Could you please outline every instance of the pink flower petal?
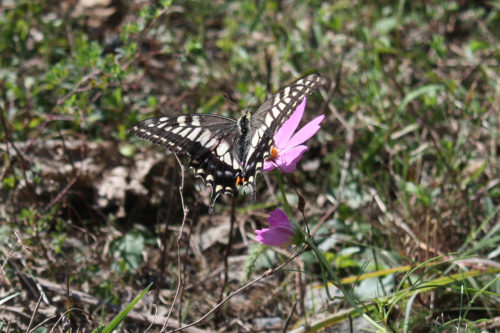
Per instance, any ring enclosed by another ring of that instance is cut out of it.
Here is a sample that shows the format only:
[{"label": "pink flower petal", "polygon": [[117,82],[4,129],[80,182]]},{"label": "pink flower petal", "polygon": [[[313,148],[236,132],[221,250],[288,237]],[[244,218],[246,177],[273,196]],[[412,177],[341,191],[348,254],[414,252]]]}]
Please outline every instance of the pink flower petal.
[{"label": "pink flower petal", "polygon": [[320,128],[321,123],[325,117],[325,115],[320,115],[308,123],[304,126],[296,133],[290,138],[286,144],[286,147],[294,147],[299,145],[303,143],[312,137]]},{"label": "pink flower petal", "polygon": [[289,241],[291,237],[287,234],[279,231],[280,230],[275,229],[271,229],[267,228],[269,229],[255,230],[256,234],[257,232],[256,240],[261,243],[266,245],[275,246],[281,246],[285,244]]},{"label": "pink flower petal", "polygon": [[274,137],[275,141],[275,147],[283,147],[290,138],[294,132],[297,128],[302,118],[305,109],[306,103],[306,98],[300,103],[287,121],[286,120],[276,133]]},{"label": "pink flower petal", "polygon": [[303,154],[308,150],[308,147],[304,145],[300,145],[279,153],[276,163],[278,166],[279,170],[288,173],[295,171],[297,162],[301,159]]},{"label": "pink flower petal", "polygon": [[276,165],[274,161],[270,160],[266,160],[264,161],[263,172],[269,172],[275,169],[276,167]]},{"label": "pink flower petal", "polygon": [[296,169],[296,165],[301,158],[303,154],[308,148],[302,144],[313,136],[319,129],[321,123],[325,117],[325,115],[318,116],[311,121],[302,128],[297,133],[293,134],[297,128],[302,118],[305,109],[306,99],[304,99],[297,107],[290,117],[281,127],[276,133],[274,137],[274,147],[277,151],[278,154],[272,159],[264,161],[263,171],[268,172],[277,168],[281,171],[289,173]]},{"label": "pink flower petal", "polygon": [[291,241],[293,237],[294,233],[294,229],[293,225],[289,222],[288,218],[284,212],[277,208],[270,213],[268,220],[271,228],[267,228],[259,230],[255,230],[256,235],[257,233],[256,240],[261,243],[272,246],[280,246],[285,245]]},{"label": "pink flower petal", "polygon": [[269,216],[267,220],[271,227],[283,227],[288,228],[293,231],[293,227],[289,221],[287,216],[283,211],[278,208],[276,208],[271,212],[270,211]]}]

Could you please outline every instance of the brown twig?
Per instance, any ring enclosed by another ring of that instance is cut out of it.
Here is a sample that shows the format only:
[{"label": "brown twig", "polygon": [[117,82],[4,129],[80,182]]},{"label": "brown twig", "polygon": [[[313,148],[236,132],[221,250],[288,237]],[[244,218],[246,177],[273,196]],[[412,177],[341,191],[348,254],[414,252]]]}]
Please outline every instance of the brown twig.
[{"label": "brown twig", "polygon": [[[73,289],[70,292],[70,297],[78,301],[79,302],[94,306],[102,306],[111,311],[118,313],[123,308],[120,306],[105,302],[90,295],[80,291]],[[127,316],[127,318],[141,322],[148,323],[152,323],[155,325],[163,325],[168,318],[161,316],[155,316],[138,312],[131,310]],[[32,279],[36,284],[40,285],[49,290],[58,294],[63,295],[67,292],[65,286],[40,278],[31,277],[21,274],[26,279]],[[173,319],[170,319],[170,327],[181,326],[181,323]],[[205,332],[203,329],[191,328],[190,330],[186,330],[186,332],[198,333]],[[83,311],[83,310],[73,308],[69,310],[76,310]]]},{"label": "brown twig", "polygon": [[[72,171],[73,176],[69,183],[61,190],[51,202],[44,207],[44,210],[47,211],[63,197],[66,193],[75,183],[79,177],[80,173],[77,169],[74,163],[73,159],[72,154],[70,154],[65,141],[64,136],[61,132],[59,128],[58,129],[59,135],[62,146],[64,151],[67,156],[69,162],[70,162],[73,172]],[[84,145],[81,145],[82,156],[83,158],[83,149]]]},{"label": "brown twig", "polygon": [[338,188],[338,192],[340,197],[339,200],[343,200],[343,189],[348,172],[352,154],[352,149],[354,141],[354,131],[351,126],[345,127],[346,129],[346,147],[344,160],[342,166],[341,175]]},{"label": "brown twig", "polygon": [[64,96],[57,101],[56,104],[52,109],[45,120],[38,128],[37,132],[29,142],[26,146],[23,152],[24,154],[29,149],[38,137],[48,124],[53,118],[54,114],[56,111],[58,106],[60,105],[68,99],[74,94],[78,92],[86,91],[92,89],[90,86],[82,88],[79,87],[85,82],[89,81],[100,74],[102,70],[96,70],[85,76],[79,81],[75,88],[74,88]]},{"label": "brown twig", "polygon": [[162,333],[168,327],[168,323],[174,307],[177,302],[181,289],[183,285],[182,266],[180,253],[181,243],[180,245],[187,215],[189,211],[186,207],[184,201],[183,195],[184,179],[184,168],[178,156],[174,152],[174,155],[177,161],[181,171],[181,182],[179,186],[179,191],[181,203],[183,214],[181,225],[177,239],[177,262],[179,270],[179,275],[178,282],[175,294],[172,303],[161,331]]},{"label": "brown twig", "polygon": [[78,178],[78,177],[76,174],[65,187],[57,194],[55,198],[50,201],[44,208],[45,211],[47,211],[63,197],[70,188],[74,185]]},{"label": "brown twig", "polygon": [[298,311],[298,314],[304,316],[304,320],[307,325],[308,319],[307,312],[305,302],[305,295],[306,293],[305,282],[302,277],[302,273],[304,272],[304,264],[300,257],[297,260],[297,265],[298,271],[296,272],[297,276],[298,291],[299,299],[300,311]]},{"label": "brown twig", "polygon": [[[44,325],[51,320],[55,319],[56,318],[58,317],[56,316],[52,316],[50,317],[49,317],[40,322],[39,324],[31,329],[30,333],[33,332],[34,332],[40,327]],[[6,330],[6,332],[9,332],[9,330]]]},{"label": "brown twig", "polygon": [[[145,333],[147,333],[152,326],[153,326],[158,314],[158,309],[156,305],[157,304],[153,304],[153,305],[155,312],[154,310],[154,315],[153,315],[154,317],[153,321],[151,321],[149,326],[148,326],[144,332]],[[158,287],[157,289],[159,289]]]},{"label": "brown twig", "polygon": [[51,329],[49,333],[52,333],[59,322],[63,320],[67,314],[73,311],[79,311],[84,313],[87,315],[89,315],[85,310],[77,308],[72,308],[67,310],[61,314],[56,322]]},{"label": "brown twig", "polygon": [[[5,255],[5,258],[1,266],[0,267],[0,275],[2,275],[3,270],[5,266],[8,262],[10,257],[14,251],[16,242],[14,241],[13,241],[10,247]],[[0,251],[4,252],[2,251],[5,250],[1,247],[0,246]]]},{"label": "brown twig", "polygon": [[32,315],[27,329],[26,332],[29,333],[30,331],[31,326],[33,325],[34,319],[39,309],[42,298],[42,295],[39,296],[41,297],[39,297],[36,305]]},{"label": "brown twig", "polygon": [[70,294],[69,273],[68,275],[68,261],[66,257],[65,264],[65,274],[66,292],[66,308],[67,310],[71,308],[71,301],[69,296]]},{"label": "brown twig", "polygon": [[303,252],[304,248],[303,247],[283,263],[277,267],[266,271],[262,275],[246,284],[228,295],[220,302],[216,305],[209,311],[202,316],[202,317],[195,321],[189,324],[175,329],[167,332],[170,333],[181,331],[201,323],[202,322],[219,308],[232,297],[238,294],[252,285],[267,277],[272,275],[278,271],[289,263],[297,257]]},{"label": "brown twig", "polygon": [[228,283],[228,277],[229,265],[228,260],[232,246],[234,229],[235,217],[235,215],[236,197],[232,197],[231,204],[231,209],[230,228],[228,240],[228,242],[224,256],[224,278],[218,302],[219,302],[223,299],[224,293],[227,287]]},{"label": "brown twig", "polygon": [[331,85],[329,91],[327,92],[323,89],[320,88],[319,91],[324,100],[320,108],[320,112],[318,113],[324,113],[325,108],[329,108],[332,113],[338,120],[342,125],[343,128],[347,128],[348,124],[346,120],[338,111],[333,104],[329,102],[335,90],[338,85],[338,83],[337,82],[335,86]]},{"label": "brown twig", "polygon": [[[173,206],[174,205],[170,204],[167,209],[165,221],[165,229],[162,236],[162,240],[161,244],[162,246],[162,250],[160,262],[160,270],[157,281],[157,287],[154,293],[155,297],[153,298],[158,301],[159,293],[160,289],[161,291],[163,278],[165,273],[167,252],[167,240],[170,233],[168,228]],[[175,172],[172,172],[171,186],[170,189],[168,203],[172,203],[173,199],[174,191]]]},{"label": "brown twig", "polygon": [[286,333],[288,329],[288,327],[293,316],[293,314],[295,310],[297,305],[297,301],[295,301],[285,321],[282,331],[284,333]]},{"label": "brown twig", "polygon": [[334,205],[329,208],[328,210],[316,224],[311,231],[311,236],[313,236],[316,232],[322,225],[327,219],[329,217],[335,212],[339,205],[338,200]]}]

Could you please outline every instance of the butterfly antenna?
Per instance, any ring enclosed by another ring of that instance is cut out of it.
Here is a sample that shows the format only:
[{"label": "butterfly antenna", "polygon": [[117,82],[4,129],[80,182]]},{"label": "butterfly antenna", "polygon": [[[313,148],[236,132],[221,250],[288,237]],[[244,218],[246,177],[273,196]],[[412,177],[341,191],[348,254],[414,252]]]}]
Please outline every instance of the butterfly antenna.
[{"label": "butterfly antenna", "polygon": [[238,106],[238,104],[236,100],[229,95],[225,93],[222,94],[226,102],[228,102],[233,105],[236,106]]},{"label": "butterfly antenna", "polygon": [[265,53],[266,73],[266,88],[267,94],[268,96],[272,95],[271,86],[272,65],[271,57],[266,49]]},{"label": "butterfly antenna", "polygon": [[[239,106],[238,102],[228,95],[224,93],[223,96],[227,102],[229,102],[231,105],[239,107]],[[244,112],[245,110],[245,113],[249,113],[247,105],[243,109]],[[254,97],[251,104],[253,104],[255,102],[256,98]]]}]

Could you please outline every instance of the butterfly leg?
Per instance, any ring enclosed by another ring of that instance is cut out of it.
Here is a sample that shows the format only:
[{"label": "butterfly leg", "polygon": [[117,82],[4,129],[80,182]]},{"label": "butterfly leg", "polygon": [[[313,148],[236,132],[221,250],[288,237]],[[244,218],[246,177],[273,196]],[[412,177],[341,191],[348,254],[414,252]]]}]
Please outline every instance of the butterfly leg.
[{"label": "butterfly leg", "polygon": [[[220,193],[212,193],[209,206],[209,211],[208,209],[209,214],[213,214],[212,213],[214,209],[214,206],[217,199],[220,194]],[[213,192],[213,190],[211,191]]]},{"label": "butterfly leg", "polygon": [[254,185],[251,185],[251,192],[252,190],[251,199],[252,203],[255,203],[256,201],[256,189]]}]

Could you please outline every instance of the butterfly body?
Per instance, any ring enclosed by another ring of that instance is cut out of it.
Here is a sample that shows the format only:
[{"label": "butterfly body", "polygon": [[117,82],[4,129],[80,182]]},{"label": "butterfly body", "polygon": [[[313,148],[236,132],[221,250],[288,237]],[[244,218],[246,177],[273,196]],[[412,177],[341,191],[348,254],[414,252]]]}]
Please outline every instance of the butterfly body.
[{"label": "butterfly body", "polygon": [[311,74],[295,82],[269,98],[254,114],[246,113],[237,120],[216,115],[205,114],[175,115],[147,119],[133,126],[130,132],[140,137],[180,154],[188,155],[191,159],[190,166],[194,169],[195,175],[202,178],[206,184],[212,188],[212,192],[209,210],[212,211],[215,201],[220,194],[229,194],[236,196],[240,187],[250,187],[252,192],[252,198],[255,199],[255,182],[257,174],[262,171],[264,160],[270,156],[274,141],[273,137],[278,128],[284,123],[302,100],[310,94],[320,85],[326,84],[327,80],[317,74]]}]

